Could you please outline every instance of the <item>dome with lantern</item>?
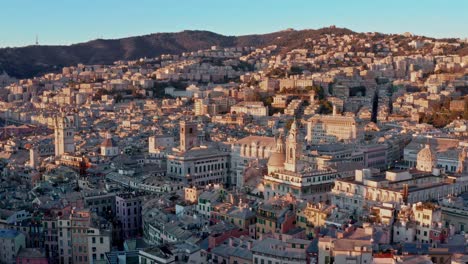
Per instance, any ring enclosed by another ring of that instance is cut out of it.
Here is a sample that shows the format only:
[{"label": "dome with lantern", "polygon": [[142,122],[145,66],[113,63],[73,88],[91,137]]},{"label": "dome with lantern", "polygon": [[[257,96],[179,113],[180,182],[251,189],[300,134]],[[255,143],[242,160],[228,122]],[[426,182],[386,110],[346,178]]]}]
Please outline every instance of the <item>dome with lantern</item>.
[{"label": "dome with lantern", "polygon": [[424,148],[419,151],[417,155],[417,162],[416,169],[426,172],[432,172],[433,168],[437,167],[436,166],[436,156],[434,152],[433,152],[428,144],[426,144]]},{"label": "dome with lantern", "polygon": [[285,157],[284,144],[283,139],[283,135],[280,134],[275,140],[276,140],[276,151],[272,152],[269,158],[268,163],[268,172],[269,174],[280,170],[284,167]]}]

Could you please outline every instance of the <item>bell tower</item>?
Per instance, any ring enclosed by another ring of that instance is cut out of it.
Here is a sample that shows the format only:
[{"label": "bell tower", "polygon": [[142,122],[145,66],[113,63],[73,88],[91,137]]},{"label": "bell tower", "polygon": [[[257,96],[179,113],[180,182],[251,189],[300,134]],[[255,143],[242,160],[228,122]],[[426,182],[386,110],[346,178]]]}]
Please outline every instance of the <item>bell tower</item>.
[{"label": "bell tower", "polygon": [[295,118],[292,124],[288,135],[286,141],[286,159],[284,166],[287,171],[297,172],[297,162],[300,158],[302,153],[302,146],[300,142],[299,141],[299,131],[297,127],[297,122]]},{"label": "bell tower", "polygon": [[193,122],[180,121],[180,150],[185,152],[186,151],[194,147],[198,146],[198,127],[197,123]]},{"label": "bell tower", "polygon": [[74,153],[75,151],[74,139],[75,129],[75,121],[73,117],[69,117],[62,114],[62,115],[55,117],[54,127],[55,145],[55,156],[59,156],[65,153]]}]

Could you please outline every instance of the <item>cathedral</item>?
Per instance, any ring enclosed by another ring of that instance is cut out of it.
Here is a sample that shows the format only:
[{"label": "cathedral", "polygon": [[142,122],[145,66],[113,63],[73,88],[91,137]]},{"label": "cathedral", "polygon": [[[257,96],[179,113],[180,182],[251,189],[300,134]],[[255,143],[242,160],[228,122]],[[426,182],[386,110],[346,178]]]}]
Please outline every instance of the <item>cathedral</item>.
[{"label": "cathedral", "polygon": [[282,196],[290,194],[300,199],[305,199],[313,201],[326,201],[327,197],[326,192],[331,190],[335,178],[340,177],[336,170],[319,171],[313,170],[311,165],[301,159],[303,147],[303,142],[299,128],[296,120],[294,120],[288,133],[285,140],[281,134],[276,139],[276,149],[271,155],[268,161],[268,172],[263,178],[263,195],[266,200],[276,196]]}]

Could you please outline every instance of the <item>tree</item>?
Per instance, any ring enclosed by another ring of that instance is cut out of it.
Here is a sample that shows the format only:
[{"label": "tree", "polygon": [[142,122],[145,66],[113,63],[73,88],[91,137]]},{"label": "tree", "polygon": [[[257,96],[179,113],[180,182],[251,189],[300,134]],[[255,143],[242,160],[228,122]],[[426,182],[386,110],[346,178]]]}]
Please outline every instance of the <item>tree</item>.
[{"label": "tree", "polygon": [[325,93],[323,87],[316,85],[312,86],[306,86],[305,89],[307,91],[314,91],[319,100],[323,100],[325,97]]},{"label": "tree", "polygon": [[303,70],[299,67],[295,66],[291,66],[290,71],[291,74],[294,75],[302,74]]},{"label": "tree", "polygon": [[322,114],[329,114],[333,112],[333,107],[330,101],[321,100],[320,103],[319,113]]},{"label": "tree", "polygon": [[290,119],[286,122],[285,127],[288,131],[291,127],[292,125],[292,124],[294,121],[294,119]]},{"label": "tree", "polygon": [[100,89],[94,94],[93,99],[93,100],[98,101],[96,100],[101,100],[102,95],[107,95],[111,93],[108,90],[104,89]]},{"label": "tree", "polygon": [[271,105],[273,102],[273,98],[274,97],[271,96],[267,97],[264,101],[265,105],[270,106],[271,106]]}]

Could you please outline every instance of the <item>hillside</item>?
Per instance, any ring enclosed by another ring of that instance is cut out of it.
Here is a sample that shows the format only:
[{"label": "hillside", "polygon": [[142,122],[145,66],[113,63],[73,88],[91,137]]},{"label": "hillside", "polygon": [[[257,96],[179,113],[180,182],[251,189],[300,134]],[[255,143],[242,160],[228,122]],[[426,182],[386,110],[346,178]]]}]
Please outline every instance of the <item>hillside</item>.
[{"label": "hillside", "polygon": [[284,49],[301,48],[306,38],[315,38],[327,33],[342,34],[355,33],[350,30],[339,28],[325,28],[316,30],[287,30],[267,34],[236,36],[226,36],[207,31],[184,31],[176,33],[158,33],[148,35],[109,40],[99,39],[87,42],[65,46],[31,46],[16,48],[0,48],[0,71],[5,70],[9,75],[19,78],[26,78],[49,72],[59,71],[61,67],[80,63],[89,64],[109,64],[118,60],[129,60],[144,57],[153,57],[169,53],[174,54],[208,48],[214,45],[225,47],[234,47],[253,46],[260,47],[275,44]]}]

